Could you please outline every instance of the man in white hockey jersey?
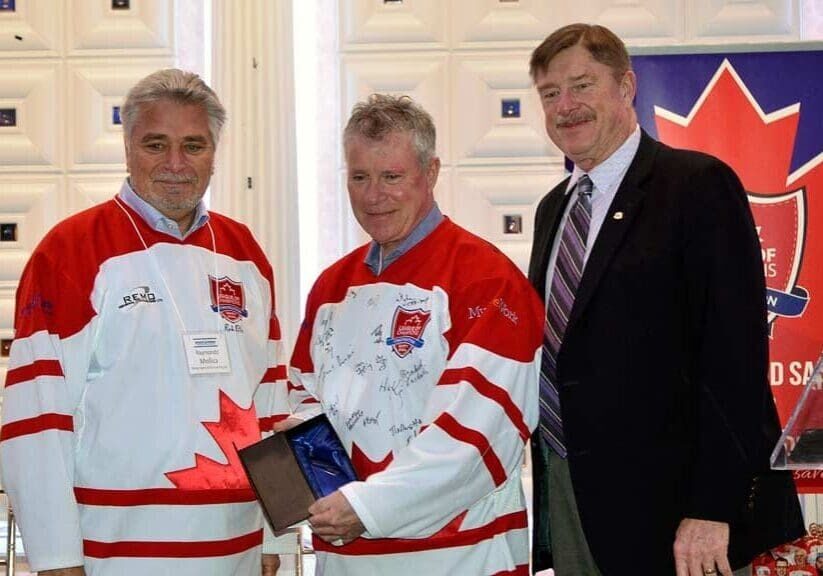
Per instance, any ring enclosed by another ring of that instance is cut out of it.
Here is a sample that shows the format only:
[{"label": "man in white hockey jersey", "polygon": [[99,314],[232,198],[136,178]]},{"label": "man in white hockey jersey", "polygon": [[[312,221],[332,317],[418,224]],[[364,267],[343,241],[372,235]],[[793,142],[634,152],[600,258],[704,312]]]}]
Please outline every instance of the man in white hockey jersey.
[{"label": "man in white hockey jersey", "polygon": [[314,531],[318,574],[339,576],[418,575],[528,575],[528,523],[520,476],[524,447],[537,421],[538,352],[541,340],[541,304],[523,275],[498,249],[461,228],[441,214],[432,196],[441,163],[435,155],[435,129],[430,115],[408,98],[376,95],[355,107],[344,133],[350,201],[356,219],[373,240],[338,261],[319,276],[308,299],[306,314],[292,357],[290,399],[294,417],[275,425],[275,430],[283,430],[323,409],[350,455],[359,479],[311,505],[309,521]]},{"label": "man in white hockey jersey", "polygon": [[18,520],[31,570],[50,576],[213,576],[275,574],[278,557],[262,554],[262,515],[235,451],[261,438],[261,429],[271,429],[276,394],[285,394],[285,367],[277,364],[280,330],[274,311],[273,270],[246,226],[206,210],[201,199],[209,182],[225,111],[214,92],[196,75],[172,69],[152,73],[130,90],[122,110],[128,177],[114,198],[63,221],[48,233],[30,257],[17,290],[15,334],[5,386],[0,442],[3,482]]}]

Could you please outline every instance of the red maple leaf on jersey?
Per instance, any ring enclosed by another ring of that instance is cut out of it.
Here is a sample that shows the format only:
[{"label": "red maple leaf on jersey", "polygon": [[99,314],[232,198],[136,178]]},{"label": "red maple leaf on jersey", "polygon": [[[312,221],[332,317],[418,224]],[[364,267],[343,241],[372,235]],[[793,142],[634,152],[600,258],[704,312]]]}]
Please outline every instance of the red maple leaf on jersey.
[{"label": "red maple leaf on jersey", "polygon": [[247,409],[240,408],[222,389],[219,393],[220,419],[216,422],[202,422],[204,426],[217,443],[226,458],[226,462],[220,462],[199,454],[195,454],[195,466],[171,472],[165,474],[177,488],[191,490],[214,489],[250,489],[249,483],[237,454],[237,449],[243,448],[261,439],[260,429],[253,404]]}]

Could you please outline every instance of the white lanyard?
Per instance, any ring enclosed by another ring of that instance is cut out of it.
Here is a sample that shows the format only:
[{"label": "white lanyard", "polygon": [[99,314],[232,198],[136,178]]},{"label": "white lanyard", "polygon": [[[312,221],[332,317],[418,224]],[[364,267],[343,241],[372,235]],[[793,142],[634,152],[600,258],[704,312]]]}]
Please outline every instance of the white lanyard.
[{"label": "white lanyard", "polygon": [[[175,311],[177,317],[180,324],[190,373],[199,374],[230,372],[228,353],[225,337],[221,330],[219,314],[216,316],[217,330],[213,333],[190,333],[187,329],[172,292],[154,253],[150,251],[146,242],[131,214],[121,203],[116,196],[114,200],[130,221],[145,250],[149,255]],[[215,234],[208,220],[206,224],[211,234],[214,271],[214,282],[219,283]],[[215,303],[218,313],[220,309],[219,289],[215,287]]]}]

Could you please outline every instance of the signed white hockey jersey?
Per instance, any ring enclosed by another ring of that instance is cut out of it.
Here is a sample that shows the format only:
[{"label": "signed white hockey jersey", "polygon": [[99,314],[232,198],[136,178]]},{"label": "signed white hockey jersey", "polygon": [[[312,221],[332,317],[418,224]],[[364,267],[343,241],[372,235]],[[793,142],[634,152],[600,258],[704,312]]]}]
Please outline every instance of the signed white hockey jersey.
[{"label": "signed white hockey jersey", "polygon": [[377,276],[364,263],[367,245],[353,252],[325,271],[313,287],[290,367],[290,401],[297,415],[317,410],[311,399],[318,399],[347,449],[361,480],[341,488],[368,531],[362,537],[338,548],[315,538],[319,575],[527,575],[529,557],[527,519],[520,474],[524,448],[537,421],[539,350],[542,339],[542,305],[524,276],[499,250],[445,219],[435,230]]}]

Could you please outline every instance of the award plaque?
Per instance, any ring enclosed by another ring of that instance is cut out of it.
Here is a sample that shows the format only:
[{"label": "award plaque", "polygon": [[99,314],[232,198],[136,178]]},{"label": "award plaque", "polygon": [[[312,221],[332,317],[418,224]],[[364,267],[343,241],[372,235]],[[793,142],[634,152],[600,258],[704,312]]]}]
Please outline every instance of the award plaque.
[{"label": "award plaque", "polygon": [[823,354],[821,354],[802,394],[772,454],[772,467],[776,469],[823,469]]},{"label": "award plaque", "polygon": [[345,484],[358,479],[347,453],[326,416],[322,414],[304,422],[285,432],[277,433],[237,452],[251,484],[270,524],[276,534],[309,517],[308,508],[317,499],[332,493]]}]

